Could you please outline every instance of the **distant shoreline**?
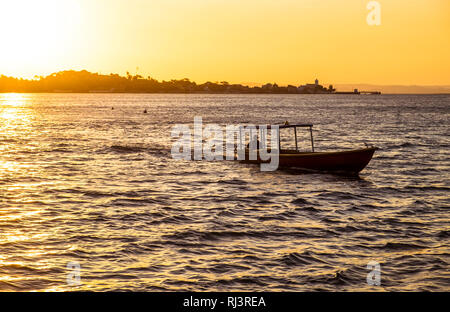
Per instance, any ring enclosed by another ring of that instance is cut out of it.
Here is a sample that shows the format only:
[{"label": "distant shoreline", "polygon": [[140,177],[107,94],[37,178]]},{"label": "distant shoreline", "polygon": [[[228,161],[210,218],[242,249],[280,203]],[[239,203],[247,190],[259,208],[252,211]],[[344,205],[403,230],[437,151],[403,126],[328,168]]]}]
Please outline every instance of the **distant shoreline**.
[{"label": "distant shoreline", "polygon": [[[94,94],[92,95],[99,94],[151,94],[184,95],[188,94],[197,95],[201,94],[208,95],[206,94],[219,95],[221,94],[226,95],[277,95],[275,94],[284,95],[309,95],[313,96],[318,95],[337,95],[341,96],[346,95],[351,95],[368,96],[372,94],[355,94],[350,92],[345,94],[337,93],[318,93],[314,94],[300,93],[254,93],[243,92],[241,93],[235,92],[231,93],[221,92],[65,92],[52,92],[46,91],[34,92],[4,91],[0,91],[0,94],[7,94],[11,93],[20,94]],[[389,93],[375,94],[378,95],[450,95],[450,91],[449,93]]]},{"label": "distant shoreline", "polygon": [[338,94],[357,95],[361,93],[392,94],[450,94],[450,86],[384,85],[358,84],[342,84],[322,86],[316,78],[315,83],[309,83],[297,86],[293,85],[281,86],[275,83],[270,83],[250,86],[241,84],[232,84],[225,81],[217,82],[207,82],[199,84],[186,78],[177,80],[159,81],[149,77],[145,78],[139,75],[132,75],[128,73],[125,77],[117,74],[102,75],[84,70],[79,71],[69,70],[54,73],[45,77],[38,77],[32,80],[10,77],[0,75],[0,93],[111,93],[122,94],[126,93],[135,94],[139,93],[146,94]]},{"label": "distant shoreline", "polygon": [[[92,73],[85,70],[78,71],[70,70],[54,73],[45,77],[37,77],[38,79],[30,80],[4,76],[0,76],[0,92],[43,93],[158,93],[211,94],[332,94],[339,93],[331,84],[327,87],[320,85],[317,78],[314,83],[309,83],[297,86],[293,85],[281,86],[275,83],[268,83],[261,86],[250,86],[239,84],[231,84],[226,81],[217,82],[209,82],[198,84],[186,78],[178,80],[162,81],[156,80],[149,76],[145,78],[137,74],[133,76],[127,72],[127,76],[121,76],[117,74],[102,75],[97,73]],[[366,91],[355,89],[350,92],[356,94],[360,93],[381,93],[378,91],[374,91],[370,90]],[[346,91],[340,91],[343,93],[350,93]]]}]

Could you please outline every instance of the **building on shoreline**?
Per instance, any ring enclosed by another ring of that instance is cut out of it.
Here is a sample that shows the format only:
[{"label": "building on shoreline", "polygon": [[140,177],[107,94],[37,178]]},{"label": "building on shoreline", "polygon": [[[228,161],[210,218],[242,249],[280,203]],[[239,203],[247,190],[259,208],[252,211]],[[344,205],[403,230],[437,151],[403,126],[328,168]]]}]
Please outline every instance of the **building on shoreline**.
[{"label": "building on shoreline", "polygon": [[300,85],[297,89],[297,93],[306,94],[322,94],[333,93],[335,90],[331,84],[328,88],[323,87],[325,86],[320,85],[318,79],[315,79],[314,85],[309,83],[304,85]]}]

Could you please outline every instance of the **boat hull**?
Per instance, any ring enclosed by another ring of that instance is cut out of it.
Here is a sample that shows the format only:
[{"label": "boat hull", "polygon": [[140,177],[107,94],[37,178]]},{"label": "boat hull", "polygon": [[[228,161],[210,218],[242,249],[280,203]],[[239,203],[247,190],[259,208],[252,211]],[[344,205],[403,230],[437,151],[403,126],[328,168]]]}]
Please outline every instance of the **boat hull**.
[{"label": "boat hull", "polygon": [[[371,146],[371,148],[334,152],[313,152],[309,153],[295,152],[286,152],[282,151],[279,156],[279,168],[292,168],[317,171],[338,172],[356,174],[363,170],[368,164],[377,148]],[[248,153],[246,153],[246,159],[241,161],[245,163],[262,163],[261,159],[249,160]]]}]

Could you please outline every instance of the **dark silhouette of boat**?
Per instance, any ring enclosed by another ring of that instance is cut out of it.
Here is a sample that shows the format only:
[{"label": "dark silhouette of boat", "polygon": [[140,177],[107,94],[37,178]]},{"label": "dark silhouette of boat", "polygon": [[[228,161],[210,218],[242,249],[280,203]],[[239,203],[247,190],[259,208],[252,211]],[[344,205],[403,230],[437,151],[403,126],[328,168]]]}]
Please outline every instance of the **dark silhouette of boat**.
[{"label": "dark silhouette of boat", "polygon": [[[365,168],[371,160],[374,153],[377,147],[368,147],[360,149],[330,152],[315,152],[313,139],[312,124],[291,124],[279,125],[279,129],[294,128],[295,140],[295,150],[281,149],[280,137],[278,140],[279,158],[279,163],[278,168],[288,168],[299,169],[309,171],[319,171],[340,173],[349,174],[357,174]],[[311,143],[311,152],[302,152],[298,151],[297,130],[301,127],[309,128]],[[257,159],[251,160],[249,156],[249,147],[247,146],[244,159],[240,161],[244,163],[252,163],[259,164],[264,162],[268,163],[271,160],[263,161],[257,153]],[[259,140],[257,143],[259,149]]]}]

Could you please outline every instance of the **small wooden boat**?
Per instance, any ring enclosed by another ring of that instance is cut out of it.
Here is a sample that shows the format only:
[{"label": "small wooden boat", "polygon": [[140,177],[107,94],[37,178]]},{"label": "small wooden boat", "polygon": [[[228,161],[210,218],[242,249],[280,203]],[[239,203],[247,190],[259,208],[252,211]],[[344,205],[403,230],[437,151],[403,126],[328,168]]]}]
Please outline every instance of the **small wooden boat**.
[{"label": "small wooden boat", "polygon": [[[327,152],[315,152],[312,129],[312,124],[286,124],[278,126],[279,129],[294,128],[295,140],[295,150],[281,149],[280,135],[278,136],[279,162],[278,168],[289,168],[300,169],[310,171],[316,171],[337,172],[349,174],[357,174],[365,168],[371,160],[374,153],[377,148],[373,147],[343,151]],[[302,152],[298,151],[297,130],[300,126],[309,128],[311,141],[311,152]],[[258,152],[257,159],[250,160],[248,146],[245,153],[245,159],[240,161],[244,163],[253,163],[258,164],[271,161],[262,161]]]}]

